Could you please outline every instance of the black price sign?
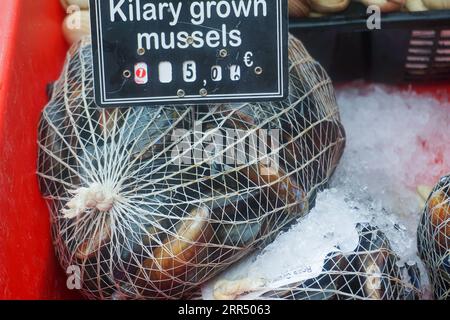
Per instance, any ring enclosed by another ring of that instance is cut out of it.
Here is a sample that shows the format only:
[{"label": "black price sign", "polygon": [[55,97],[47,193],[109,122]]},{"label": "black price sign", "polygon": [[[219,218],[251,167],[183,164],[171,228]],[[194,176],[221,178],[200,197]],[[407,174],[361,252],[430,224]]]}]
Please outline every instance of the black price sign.
[{"label": "black price sign", "polygon": [[287,96],[288,88],[288,15],[287,0],[232,0],[198,1],[175,0],[171,1],[149,0],[90,0],[95,92],[95,98],[98,105],[108,107],[174,104],[193,104],[280,100]]}]

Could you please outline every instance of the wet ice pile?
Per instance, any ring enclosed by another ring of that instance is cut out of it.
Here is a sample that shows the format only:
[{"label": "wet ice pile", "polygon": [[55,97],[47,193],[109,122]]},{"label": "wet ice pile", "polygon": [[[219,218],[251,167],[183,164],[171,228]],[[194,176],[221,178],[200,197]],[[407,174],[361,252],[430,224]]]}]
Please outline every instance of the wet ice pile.
[{"label": "wet ice pile", "polygon": [[416,190],[419,185],[432,185],[445,173],[450,172],[450,135],[446,132],[450,125],[450,104],[425,95],[418,95],[408,91],[400,92],[377,86],[343,89],[337,94],[344,125],[347,131],[347,147],[342,161],[331,183],[331,188],[318,195],[315,208],[287,232],[279,236],[271,245],[229,270],[203,288],[203,297],[207,299],[218,298],[250,299],[273,296],[273,289],[291,290],[290,297],[294,296],[294,290],[310,279],[317,278],[321,273],[327,261],[327,254],[335,251],[343,254],[353,251],[358,244],[358,234],[356,226],[361,223],[367,223],[377,228],[385,234],[393,251],[400,257],[396,265],[417,263],[421,267],[423,297],[428,297],[428,280],[417,253],[416,232],[423,203],[419,199]]},{"label": "wet ice pile", "polygon": [[347,131],[348,141],[344,156],[332,182],[332,186],[344,190],[353,199],[384,214],[374,215],[374,219],[391,240],[391,244],[402,258],[417,260],[416,239],[416,231],[422,209],[416,190],[419,185],[434,186],[441,176],[450,172],[450,136],[447,131],[450,126],[450,103],[440,101],[430,96],[416,94],[409,91],[400,92],[380,86],[371,86],[360,89],[345,89],[338,92],[338,99],[343,122]]}]

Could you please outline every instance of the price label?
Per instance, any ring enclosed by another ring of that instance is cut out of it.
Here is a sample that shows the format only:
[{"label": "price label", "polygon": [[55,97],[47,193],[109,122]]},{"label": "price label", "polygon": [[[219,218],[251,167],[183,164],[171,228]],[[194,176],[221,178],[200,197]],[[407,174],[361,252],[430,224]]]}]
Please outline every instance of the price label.
[{"label": "price label", "polygon": [[148,82],[148,67],[146,63],[139,63],[135,65],[135,80],[136,84],[147,84]]},{"label": "price label", "polygon": [[236,0],[202,1],[177,0],[171,1],[147,0],[90,0],[95,99],[98,105],[105,107],[149,106],[167,104],[199,104],[260,101],[276,101],[286,98],[288,90],[288,15],[287,0]]}]

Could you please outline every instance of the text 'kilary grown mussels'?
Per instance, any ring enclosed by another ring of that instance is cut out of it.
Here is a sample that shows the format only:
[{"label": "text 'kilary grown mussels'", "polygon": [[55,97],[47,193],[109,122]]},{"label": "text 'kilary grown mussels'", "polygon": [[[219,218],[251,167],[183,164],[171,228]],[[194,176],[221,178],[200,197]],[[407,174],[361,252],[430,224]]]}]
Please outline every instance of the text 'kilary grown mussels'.
[{"label": "text 'kilary grown mussels'", "polygon": [[50,207],[56,252],[63,268],[79,267],[81,271],[82,292],[89,298],[106,299],[150,299],[189,298],[198,293],[201,285],[260,246],[268,243],[311,208],[316,193],[325,187],[343,152],[345,140],[331,81],[321,66],[310,57],[299,41],[291,37],[289,41],[290,73],[290,95],[285,101],[274,103],[229,104],[202,106],[173,106],[101,109],[94,103],[91,46],[90,38],[85,38],[69,51],[63,73],[54,86],[52,98],[42,114],[39,130],[39,155],[38,172],[41,191]]},{"label": "text 'kilary grown mussels'", "polygon": [[436,299],[450,299],[450,176],[446,176],[441,179],[428,198],[418,229],[418,249],[421,257],[424,261],[429,273],[430,280],[433,287],[434,295]]},{"label": "text 'kilary grown mussels'", "polygon": [[[300,264],[293,263],[282,270],[272,266],[270,275],[255,270],[265,258],[265,254],[273,254],[266,248],[256,256],[229,270],[213,280],[203,288],[203,297],[207,299],[226,300],[234,299],[253,300],[279,299],[286,300],[417,300],[421,297],[420,280],[420,272],[417,265],[407,263],[401,264],[399,256],[394,252],[387,237],[378,227],[374,227],[367,223],[359,223],[352,227],[353,231],[345,241],[354,242],[352,249],[335,246],[325,255],[321,257],[320,250],[315,251],[316,257],[311,261],[305,256],[296,259]],[[287,254],[283,245],[283,239],[277,238],[272,247],[278,243],[280,248],[279,254]],[[292,248],[298,244],[292,243]],[[299,224],[306,223],[300,220]]]}]

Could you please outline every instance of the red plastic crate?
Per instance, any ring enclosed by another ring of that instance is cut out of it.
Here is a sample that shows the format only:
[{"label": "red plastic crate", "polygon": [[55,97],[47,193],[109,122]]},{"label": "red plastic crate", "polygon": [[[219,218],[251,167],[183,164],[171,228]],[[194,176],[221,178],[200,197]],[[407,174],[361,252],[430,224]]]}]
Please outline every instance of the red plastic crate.
[{"label": "red plastic crate", "polygon": [[[61,33],[61,25],[64,15],[59,0],[2,0],[0,4],[2,15],[0,22],[0,299],[67,299],[80,297],[74,292],[69,291],[66,287],[66,277],[55,258],[50,233],[49,213],[45,204],[39,193],[36,174],[37,148],[37,127],[40,113],[47,101],[46,85],[58,78],[66,54],[67,46]],[[436,94],[443,99],[447,99],[450,87],[446,84],[415,87],[416,91]]]},{"label": "red plastic crate", "polygon": [[0,22],[0,299],[53,299],[68,298],[74,296],[66,288],[66,280],[55,258],[50,234],[49,213],[39,193],[36,176],[37,128],[40,113],[47,100],[46,85],[58,77],[64,59],[67,46],[61,33],[61,26],[64,13],[58,0],[2,0],[0,6],[1,17]]}]

